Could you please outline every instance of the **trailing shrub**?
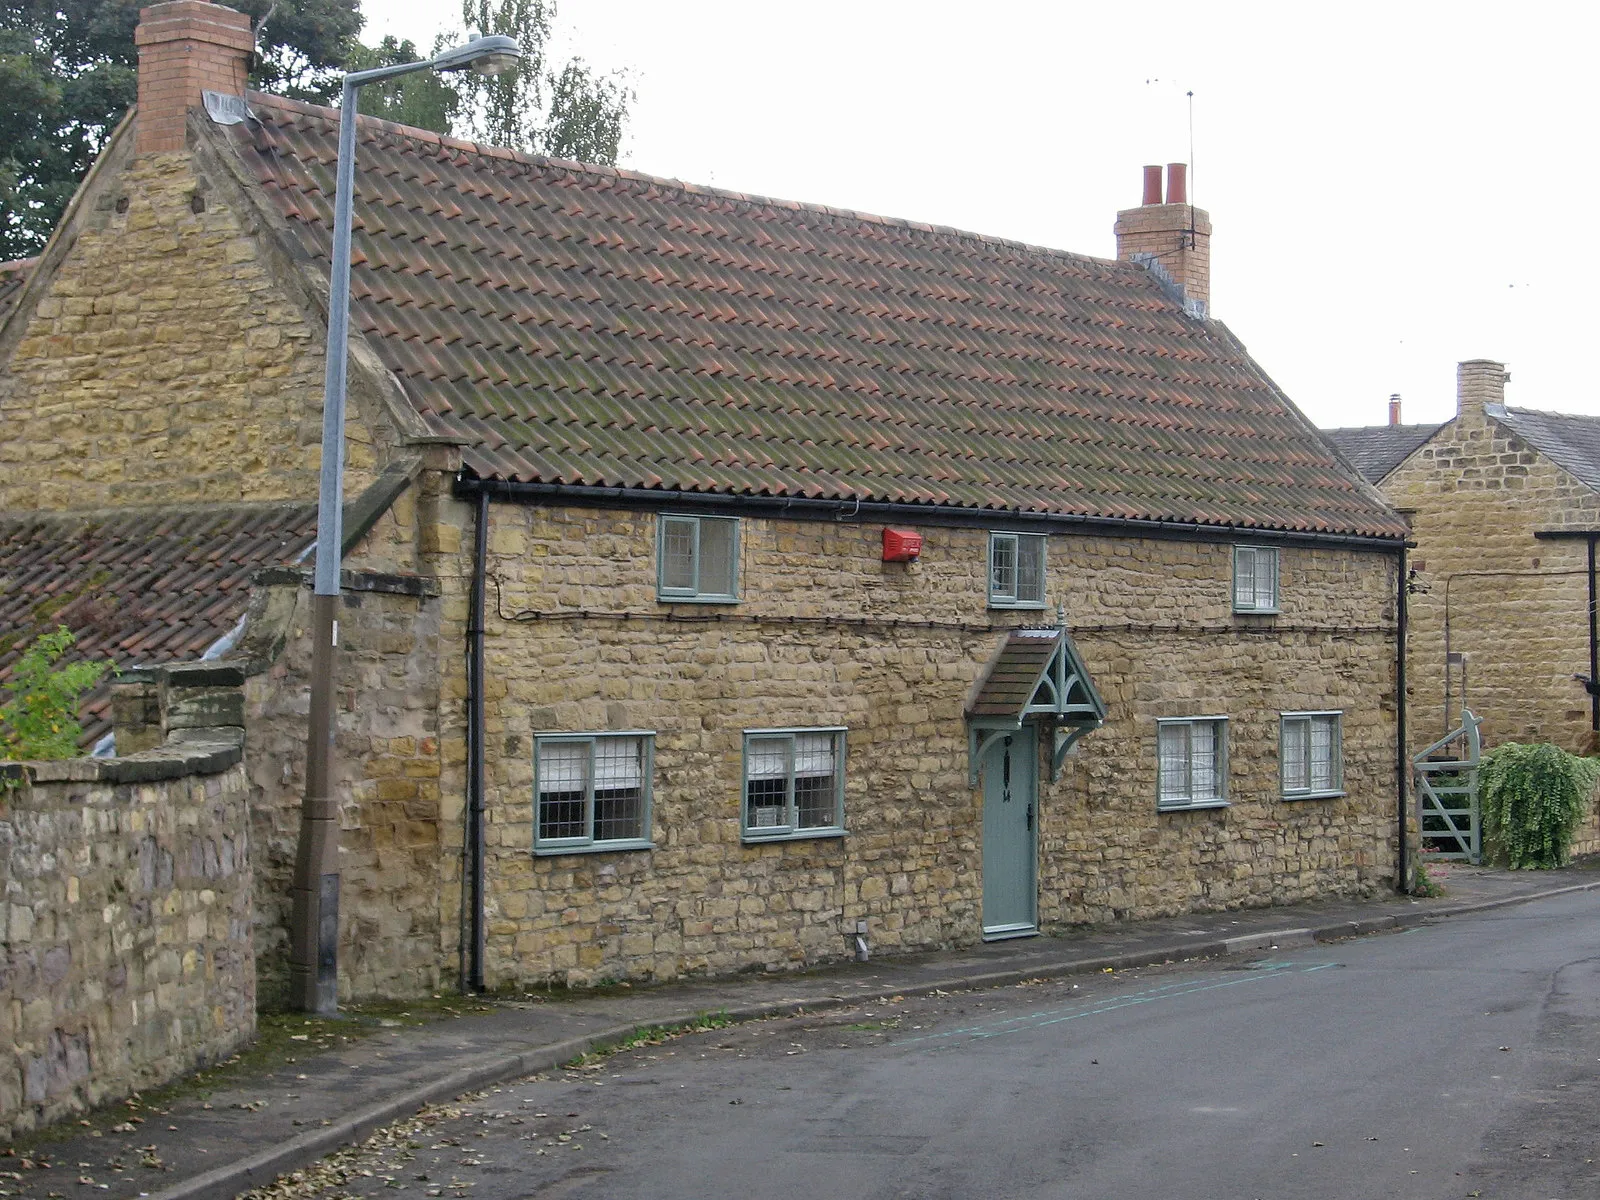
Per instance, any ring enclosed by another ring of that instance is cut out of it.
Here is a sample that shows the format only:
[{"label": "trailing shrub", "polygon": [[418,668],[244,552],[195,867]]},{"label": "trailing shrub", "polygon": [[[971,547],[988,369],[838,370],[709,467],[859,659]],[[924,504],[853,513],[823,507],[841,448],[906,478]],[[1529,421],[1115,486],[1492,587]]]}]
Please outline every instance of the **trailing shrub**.
[{"label": "trailing shrub", "polygon": [[62,625],[55,632],[39,635],[15,664],[5,686],[10,696],[0,707],[0,758],[27,760],[69,759],[79,755],[77,741],[83,732],[77,716],[79,697],[97,683],[103,674],[113,666],[110,662],[79,662],[57,667],[57,663],[75,641],[73,634]]},{"label": "trailing shrub", "polygon": [[1480,798],[1486,844],[1494,859],[1514,869],[1546,869],[1566,865],[1576,827],[1585,814],[1592,791],[1600,777],[1600,761],[1574,756],[1551,744],[1505,743],[1484,756],[1480,777]]}]

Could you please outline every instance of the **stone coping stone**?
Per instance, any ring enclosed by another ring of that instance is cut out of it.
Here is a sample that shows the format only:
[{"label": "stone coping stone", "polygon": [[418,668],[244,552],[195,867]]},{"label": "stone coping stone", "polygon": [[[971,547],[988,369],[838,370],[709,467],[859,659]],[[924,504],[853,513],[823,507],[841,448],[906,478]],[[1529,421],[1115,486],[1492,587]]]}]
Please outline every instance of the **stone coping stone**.
[{"label": "stone coping stone", "polygon": [[124,757],[0,763],[0,780],[21,782],[25,779],[37,784],[58,783],[143,783],[170,780],[193,774],[218,774],[243,760],[243,730],[233,729],[180,730],[161,747]]}]

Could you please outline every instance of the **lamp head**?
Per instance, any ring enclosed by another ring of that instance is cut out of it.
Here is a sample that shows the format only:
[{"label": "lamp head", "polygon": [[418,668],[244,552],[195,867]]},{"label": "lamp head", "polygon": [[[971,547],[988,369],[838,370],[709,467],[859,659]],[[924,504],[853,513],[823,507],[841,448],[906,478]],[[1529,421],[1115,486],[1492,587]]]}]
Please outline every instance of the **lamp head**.
[{"label": "lamp head", "polygon": [[431,65],[438,71],[470,70],[480,75],[496,75],[517,67],[522,56],[521,48],[515,39],[504,35],[492,35],[478,38],[461,46],[446,51],[434,58]]}]

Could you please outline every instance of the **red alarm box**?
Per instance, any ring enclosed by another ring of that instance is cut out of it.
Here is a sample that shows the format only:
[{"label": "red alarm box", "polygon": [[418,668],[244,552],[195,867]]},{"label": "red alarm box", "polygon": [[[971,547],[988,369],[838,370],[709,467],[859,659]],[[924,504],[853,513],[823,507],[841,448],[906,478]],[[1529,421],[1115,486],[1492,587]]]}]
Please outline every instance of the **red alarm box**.
[{"label": "red alarm box", "polygon": [[908,562],[916,560],[920,554],[923,540],[921,534],[911,531],[887,528],[883,529],[883,544],[882,559],[886,562]]}]

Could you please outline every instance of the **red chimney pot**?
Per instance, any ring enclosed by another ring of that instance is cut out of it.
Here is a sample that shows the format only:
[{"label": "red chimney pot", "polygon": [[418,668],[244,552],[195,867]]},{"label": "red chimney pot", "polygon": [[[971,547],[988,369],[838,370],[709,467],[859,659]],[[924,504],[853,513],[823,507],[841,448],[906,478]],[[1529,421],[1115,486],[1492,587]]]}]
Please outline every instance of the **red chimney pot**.
[{"label": "red chimney pot", "polygon": [[1144,174],[1144,184],[1142,206],[1160,205],[1162,201],[1162,169],[1160,165],[1147,165],[1143,168]]},{"label": "red chimney pot", "polygon": [[1169,163],[1167,169],[1167,185],[1166,204],[1187,204],[1187,166],[1183,163]]},{"label": "red chimney pot", "polygon": [[1392,394],[1389,400],[1389,426],[1398,426],[1401,422],[1401,398],[1399,394]]}]

